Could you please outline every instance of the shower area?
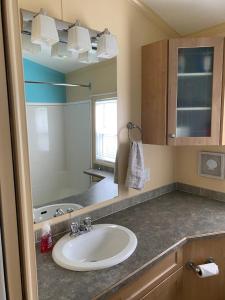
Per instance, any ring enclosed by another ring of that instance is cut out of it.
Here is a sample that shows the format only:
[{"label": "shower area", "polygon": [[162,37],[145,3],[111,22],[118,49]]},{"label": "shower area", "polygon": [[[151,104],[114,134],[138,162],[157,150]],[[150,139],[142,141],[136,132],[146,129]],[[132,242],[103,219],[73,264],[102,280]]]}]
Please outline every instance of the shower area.
[{"label": "shower area", "polygon": [[32,185],[32,195],[35,206],[40,206],[46,203],[51,202],[57,199],[61,199],[84,192],[90,185],[90,178],[83,171],[91,167],[91,101],[83,101],[79,102],[59,104],[47,103],[26,103],[30,166]]},{"label": "shower area", "polygon": [[[90,177],[83,173],[92,166],[92,105],[87,96],[81,100],[72,101],[70,95],[72,87],[67,87],[67,77],[65,72],[56,70],[55,66],[47,66],[27,57],[23,59],[25,80],[41,81],[60,83],[66,84],[63,86],[55,86],[43,84],[26,84],[25,89],[27,122],[28,140],[29,156],[31,176],[32,195],[33,203],[35,207],[81,193],[88,189],[90,185]],[[81,87],[81,89],[90,89]]]}]

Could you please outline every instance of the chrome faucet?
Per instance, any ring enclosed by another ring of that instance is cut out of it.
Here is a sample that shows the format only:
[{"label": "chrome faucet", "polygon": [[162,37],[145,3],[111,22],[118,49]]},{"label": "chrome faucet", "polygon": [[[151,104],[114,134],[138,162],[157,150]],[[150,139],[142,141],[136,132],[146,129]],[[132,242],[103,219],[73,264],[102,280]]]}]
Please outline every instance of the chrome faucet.
[{"label": "chrome faucet", "polygon": [[80,235],[84,233],[90,232],[92,229],[92,222],[91,217],[87,217],[83,220],[82,224],[80,224],[77,222],[72,222],[70,226],[70,236],[72,236],[72,237]]},{"label": "chrome faucet", "polygon": [[62,208],[57,208],[54,216],[57,217],[65,214],[65,213]]},{"label": "chrome faucet", "polygon": [[80,225],[80,230],[86,232],[90,232],[92,229],[92,222],[91,217],[85,217],[83,221],[83,224]]},{"label": "chrome faucet", "polygon": [[70,226],[70,235],[71,237],[76,236],[80,234],[79,231],[80,233],[79,229],[79,225],[78,222],[72,222]]}]

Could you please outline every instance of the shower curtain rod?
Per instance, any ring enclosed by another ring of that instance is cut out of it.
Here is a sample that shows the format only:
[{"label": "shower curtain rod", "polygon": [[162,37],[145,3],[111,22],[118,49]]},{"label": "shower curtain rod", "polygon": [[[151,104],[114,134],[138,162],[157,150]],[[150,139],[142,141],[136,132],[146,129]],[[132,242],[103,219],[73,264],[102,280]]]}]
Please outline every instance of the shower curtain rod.
[{"label": "shower curtain rod", "polygon": [[89,85],[81,84],[77,84],[65,83],[49,82],[39,81],[35,81],[25,80],[24,82],[27,84],[36,84],[47,85],[58,86],[75,87],[82,87],[91,89],[91,83],[87,84]]}]

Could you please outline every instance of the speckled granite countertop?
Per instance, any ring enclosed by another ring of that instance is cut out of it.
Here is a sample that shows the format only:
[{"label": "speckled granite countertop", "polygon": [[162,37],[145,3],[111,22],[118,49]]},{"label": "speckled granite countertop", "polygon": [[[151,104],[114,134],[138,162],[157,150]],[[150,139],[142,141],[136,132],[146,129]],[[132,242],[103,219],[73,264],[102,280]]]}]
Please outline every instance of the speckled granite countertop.
[{"label": "speckled granite countertop", "polygon": [[[129,278],[142,269],[150,265],[172,249],[177,247],[185,242],[188,237],[193,237],[208,234],[225,233],[225,203],[181,192],[173,192],[160,197],[132,207],[101,219],[98,223],[113,223],[128,227],[137,235],[138,243],[137,249],[131,257],[124,262],[114,267],[105,270],[86,272],[75,272],[64,269],[58,266],[52,261],[51,254],[41,254],[37,251],[38,280],[39,288],[39,299],[44,300],[48,299],[55,300],[88,300],[104,293],[129,280]],[[101,299],[107,299],[107,296],[102,296]]]}]

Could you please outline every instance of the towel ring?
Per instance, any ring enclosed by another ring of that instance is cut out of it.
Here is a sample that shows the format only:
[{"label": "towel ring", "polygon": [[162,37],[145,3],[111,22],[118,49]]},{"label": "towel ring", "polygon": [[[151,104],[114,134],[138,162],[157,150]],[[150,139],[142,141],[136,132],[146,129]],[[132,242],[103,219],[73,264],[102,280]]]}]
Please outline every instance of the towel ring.
[{"label": "towel ring", "polygon": [[130,135],[131,130],[136,128],[137,129],[138,129],[141,135],[142,138],[142,128],[139,126],[131,122],[128,122],[127,125],[128,133],[128,137],[130,142],[133,142],[133,139],[131,137],[131,133]]}]

